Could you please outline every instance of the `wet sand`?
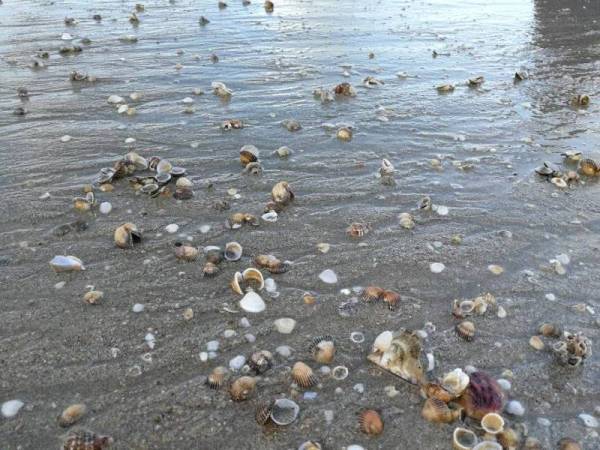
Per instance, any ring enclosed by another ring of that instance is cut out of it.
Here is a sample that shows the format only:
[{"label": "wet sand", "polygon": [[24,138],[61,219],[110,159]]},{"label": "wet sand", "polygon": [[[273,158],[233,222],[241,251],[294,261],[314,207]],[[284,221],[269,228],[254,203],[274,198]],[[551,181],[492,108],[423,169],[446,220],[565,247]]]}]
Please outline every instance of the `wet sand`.
[{"label": "wet sand", "polygon": [[[420,415],[423,401],[417,389],[366,361],[372,341],[382,331],[436,325],[424,344],[436,357],[435,377],[468,364],[513,383],[507,396],[524,404],[525,415],[506,419],[551,450],[564,435],[578,439],[586,450],[600,447],[597,431],[584,425],[578,415],[600,406],[598,351],[575,370],[558,365],[549,351],[536,351],[527,343],[542,322],[557,322],[598,342],[600,185],[589,179],[562,191],[533,173],[544,160],[561,164],[560,152],[575,150],[599,159],[596,23],[600,10],[590,1],[568,10],[562,2],[426,2],[289,1],[267,14],[258,0],[246,7],[236,0],[220,11],[216,2],[148,2],[136,28],[126,20],[135,3],[66,1],[53,3],[6,0],[0,7],[0,193],[0,308],[0,402],[18,398],[26,403],[15,419],[0,419],[0,449],[57,449],[65,432],[55,418],[68,404],[84,402],[90,410],[79,425],[115,437],[115,449],[294,449],[310,438],[330,450],[358,443],[368,449],[449,449],[454,426],[429,424]],[[125,180],[116,182],[114,193],[97,192],[98,199],[114,205],[110,215],[75,213],[71,202],[102,168],[111,165],[131,148],[146,157],[158,155],[186,168],[196,186],[193,200],[155,199],[134,192]],[[274,368],[261,377],[252,400],[234,404],[225,390],[212,391],[204,384],[211,369],[259,349],[273,351],[282,344],[293,348],[290,358],[276,356]],[[238,298],[227,285],[235,272],[250,266],[253,254],[270,253],[293,262],[290,272],[274,276],[280,296],[263,295],[268,307],[260,314],[239,313]],[[331,334],[338,344],[334,365],[346,365],[351,375],[341,382],[322,375],[312,401],[290,385],[289,368],[299,359],[319,368],[307,352],[312,337]],[[173,255],[173,242],[190,237],[197,247],[239,241],[245,250],[241,261],[224,263],[218,277],[202,278],[200,263],[179,263]],[[502,320],[493,311],[474,319],[478,334],[469,344],[455,336],[450,302],[491,292],[508,313]],[[231,231],[223,225],[231,212],[261,213],[274,183],[287,179],[297,198],[273,223]],[[265,430],[253,421],[256,402],[281,396],[293,397],[301,408],[299,419],[288,427]],[[340,290],[376,284],[398,291],[403,298],[397,311],[357,301]],[[112,231],[124,221],[134,222],[144,231],[144,243],[129,251],[114,247]],[[386,423],[383,435],[371,439],[358,430],[357,415],[365,406],[379,409]],[[359,91],[355,98],[322,104],[311,95],[315,87],[331,88],[342,81],[350,81]],[[260,148],[263,176],[242,175],[237,152],[246,143]],[[56,254],[73,254],[85,261],[85,272],[55,275],[47,263]],[[125,96],[141,91],[136,116],[122,116],[106,101],[110,94]],[[58,54],[63,32],[92,39],[78,55],[65,57]],[[351,123],[355,131],[351,142],[340,142],[322,124]],[[396,166],[395,186],[384,186],[376,176],[382,157]],[[425,195],[450,209],[447,216],[418,211],[417,202]],[[373,230],[360,240],[348,238],[344,229],[355,221],[367,221]],[[235,93],[227,103],[210,93],[211,81],[224,81]],[[290,336],[273,330],[274,319],[291,316],[298,324]],[[57,237],[54,228],[83,218],[88,229]],[[88,284],[104,292],[102,304],[91,306],[81,300]],[[570,256],[565,276],[548,269],[549,261],[561,253]],[[28,65],[39,48],[51,52],[45,69],[31,70]],[[216,358],[203,363],[198,355],[212,339],[221,342]],[[98,76],[93,86],[68,81],[72,69]],[[568,98],[584,92],[593,98],[586,110],[570,107]],[[227,118],[241,118],[246,125],[242,130],[222,131],[218,125]],[[417,226],[410,231],[399,227],[398,213],[412,212]],[[317,276],[328,267],[338,274],[338,284],[326,285]],[[301,122],[303,129],[291,134],[280,123],[291,117]],[[270,154],[284,144],[295,151],[287,161]],[[482,88],[470,89],[464,81],[479,74],[486,78]],[[366,89],[360,82],[370,74],[386,84]],[[455,82],[455,92],[440,96],[433,86]],[[532,77],[515,85],[512,75],[523,66]],[[194,97],[195,114],[183,114],[183,98]],[[357,345],[348,339],[352,331],[364,332],[365,342]],[[15,93],[20,85],[29,88],[29,101],[20,100]],[[444,262],[446,270],[436,275],[428,269],[433,262]],[[152,352],[143,339],[150,330],[157,338]],[[213,203],[227,198],[230,211],[214,210]],[[135,45],[118,41],[126,33],[139,37]],[[317,296],[314,306],[303,303],[305,291]],[[166,234],[165,225],[178,223],[179,234]],[[23,118],[11,114],[20,105],[30,110]],[[332,245],[327,255],[316,250],[320,241]],[[80,21],[74,28],[63,25],[66,15]],[[492,275],[489,264],[502,265],[504,274]],[[384,389],[392,384],[400,393],[391,399]],[[195,311],[192,321],[182,318],[186,307]],[[202,28],[197,24],[200,14],[212,21]],[[237,201],[226,193],[232,187],[242,195]],[[145,304],[143,313],[131,312],[135,303]],[[204,89],[205,95],[192,96],[193,88]],[[236,337],[224,338],[227,329],[236,330]],[[325,411],[333,411],[333,422],[325,421]],[[257,338],[252,344],[243,336],[249,332]],[[250,328],[238,325],[247,316]]]}]

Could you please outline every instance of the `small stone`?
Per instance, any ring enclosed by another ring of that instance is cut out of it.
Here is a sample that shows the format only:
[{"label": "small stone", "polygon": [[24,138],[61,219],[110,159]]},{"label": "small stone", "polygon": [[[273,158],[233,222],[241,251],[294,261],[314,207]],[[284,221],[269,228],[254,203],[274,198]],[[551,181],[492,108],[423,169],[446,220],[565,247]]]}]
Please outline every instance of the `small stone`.
[{"label": "small stone", "polygon": [[207,342],[206,346],[206,350],[209,352],[216,352],[219,348],[219,341],[215,340]]},{"label": "small stone", "polygon": [[99,211],[103,214],[109,214],[112,210],[112,204],[109,202],[102,202],[99,207]]},{"label": "small stone", "polygon": [[272,278],[267,278],[265,281],[265,290],[270,293],[276,292],[277,288],[277,286],[275,280]]},{"label": "small stone", "polygon": [[541,417],[537,419],[537,423],[541,426],[545,427],[549,427],[551,425],[551,421],[549,419],[542,417]]},{"label": "small stone", "polygon": [[509,391],[511,388],[511,383],[509,380],[501,378],[502,379],[498,379],[497,382],[504,391]]},{"label": "small stone", "polygon": [[442,263],[434,263],[430,264],[430,269],[432,273],[440,273],[445,270],[445,265]]},{"label": "small stone", "polygon": [[246,328],[250,327],[251,326],[249,320],[245,317],[244,317],[240,319],[239,324],[241,327]]},{"label": "small stone", "polygon": [[244,365],[246,361],[246,358],[242,355],[238,355],[229,361],[229,366],[232,371],[237,371],[241,369]]},{"label": "small stone", "polygon": [[59,281],[61,282],[57,282],[54,286],[54,288],[58,290],[63,288],[66,284],[66,281]]},{"label": "small stone", "polygon": [[256,337],[252,334],[248,333],[249,334],[245,334],[244,337],[248,343],[254,343],[256,341]]},{"label": "small stone", "polygon": [[237,335],[236,331],[231,329],[228,329],[223,332],[223,336],[226,338],[231,338]]},{"label": "small stone", "polygon": [[515,400],[510,400],[507,404],[505,408],[505,411],[509,414],[517,416],[523,416],[525,412],[525,410],[523,406],[519,401]]},{"label": "small stone", "polygon": [[489,265],[488,266],[488,270],[493,273],[493,274],[498,275],[502,274],[504,272],[504,268],[501,266],[493,264]]},{"label": "small stone", "polygon": [[325,283],[330,284],[334,284],[338,281],[336,273],[332,270],[331,269],[327,269],[320,273],[319,278],[320,279]]},{"label": "small stone", "polygon": [[497,313],[497,317],[498,317],[502,319],[507,317],[507,313],[505,309],[502,306],[498,306]]},{"label": "small stone", "polygon": [[326,253],[330,250],[330,244],[326,243],[320,243],[316,245],[318,246],[317,247],[320,252],[325,254]]},{"label": "small stone", "polygon": [[183,105],[184,104],[189,105],[194,104],[194,99],[190,98],[192,97],[187,97],[182,100]]},{"label": "small stone", "polygon": [[392,385],[389,385],[384,388],[384,390],[389,398],[393,398],[397,396],[400,392],[396,389],[396,387]]},{"label": "small stone", "polygon": [[71,141],[72,137],[69,135],[64,135],[60,138],[61,142],[66,143],[70,141]]},{"label": "small stone", "polygon": [[142,304],[137,303],[133,305],[132,310],[135,313],[139,313],[143,311],[144,311],[144,305]]},{"label": "small stone", "polygon": [[441,216],[445,216],[449,214],[449,208],[447,207],[439,204],[435,210],[436,213]]},{"label": "small stone", "polygon": [[353,390],[361,394],[364,393],[365,389],[364,384],[360,383],[358,383],[353,386]]},{"label": "small stone", "polygon": [[280,346],[275,349],[276,353],[285,358],[286,358],[290,357],[292,352],[290,347],[288,346],[282,345],[284,346]]},{"label": "small stone", "polygon": [[41,200],[45,200],[50,198],[50,194],[51,193],[47,192],[43,194],[38,197]]},{"label": "small stone", "polygon": [[200,352],[199,356],[201,361],[204,362],[208,361],[208,352]]},{"label": "small stone", "polygon": [[288,318],[280,318],[274,321],[274,325],[278,332],[284,334],[291,334],[294,329],[296,325],[296,321],[294,319]]},{"label": "small stone", "polygon": [[530,346],[537,350],[541,350],[544,348],[544,344],[540,337],[538,336],[532,336],[529,341]]},{"label": "small stone", "polygon": [[176,224],[170,224],[165,227],[165,231],[171,234],[175,233],[179,230],[179,226]]},{"label": "small stone", "polygon": [[554,301],[556,300],[556,296],[554,294],[550,293],[549,293],[545,295],[545,298],[550,301]]},{"label": "small stone", "polygon": [[199,231],[203,234],[205,234],[209,232],[211,228],[211,226],[209,225],[202,225],[201,227],[200,225]]},{"label": "small stone", "polygon": [[303,398],[305,400],[312,400],[316,399],[318,395],[317,392],[310,391],[306,391],[305,393],[304,391]]},{"label": "small stone", "polygon": [[6,418],[11,418],[17,415],[20,410],[25,404],[20,400],[16,399],[7,401],[2,404],[1,409],[2,415]]}]

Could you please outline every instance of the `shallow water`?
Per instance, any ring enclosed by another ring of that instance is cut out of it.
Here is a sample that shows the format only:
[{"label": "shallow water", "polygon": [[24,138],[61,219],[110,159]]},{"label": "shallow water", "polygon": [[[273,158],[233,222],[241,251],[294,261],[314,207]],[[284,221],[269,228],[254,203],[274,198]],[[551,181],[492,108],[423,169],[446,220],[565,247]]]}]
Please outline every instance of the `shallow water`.
[{"label": "shallow water", "polygon": [[[54,448],[63,433],[54,418],[68,403],[85,402],[91,409],[80,425],[115,437],[116,449],[225,448],[295,448],[310,437],[335,450],[354,443],[370,448],[449,448],[453,425],[435,426],[421,419],[419,390],[365,361],[371,343],[381,330],[402,328],[419,329],[430,320],[437,328],[425,344],[436,355],[435,377],[468,363],[499,377],[511,369],[513,386],[508,396],[524,403],[526,415],[508,420],[553,449],[559,438],[570,435],[591,449],[600,446],[597,435],[576,417],[600,405],[598,353],[574,371],[558,366],[549,352],[536,352],[527,343],[541,322],[555,321],[598,342],[600,185],[589,179],[562,192],[532,172],[544,160],[561,163],[560,153],[572,149],[598,159],[598,71],[600,5],[586,0],[566,8],[563,1],[403,1],[360,2],[348,0],[276,2],[275,13],[266,14],[259,0],[246,7],[236,0],[220,11],[216,1],[148,1],[136,28],[127,21],[133,1],[5,1],[0,7],[0,282],[3,290],[0,321],[0,402],[18,397],[27,404],[16,419],[0,421],[2,449]],[[181,203],[138,195],[122,180],[113,193],[96,193],[99,199],[113,203],[111,215],[85,215],[89,229],[56,238],[51,229],[77,219],[71,201],[102,167],[110,166],[131,148],[146,156],[159,155],[185,167],[197,186],[195,199]],[[256,400],[293,394],[286,368],[298,360],[310,361],[307,348],[313,336],[334,335],[338,349],[334,364],[347,365],[351,375],[342,383],[323,376],[316,400],[298,399],[301,419],[287,428],[263,432],[253,419]],[[278,358],[251,401],[232,404],[227,393],[210,391],[203,382],[211,369],[237,355],[286,344],[294,349],[290,359]],[[250,329],[237,325],[243,313],[224,312],[223,305],[236,309],[238,299],[227,286],[234,272],[251,265],[251,254],[271,253],[295,263],[288,273],[274,276],[280,293],[260,315],[249,315]],[[202,278],[200,263],[177,263],[171,245],[180,237],[163,232],[168,223],[179,223],[179,233],[201,247],[237,240],[245,247],[243,261],[225,264],[217,278]],[[492,312],[474,319],[478,333],[471,344],[459,340],[452,331],[451,301],[490,291],[509,314],[502,320]],[[261,212],[274,182],[289,180],[297,199],[273,224],[263,222],[257,229],[226,230],[223,222],[234,211]],[[402,305],[393,313],[381,305],[342,306],[352,297],[339,290],[374,284],[402,293]],[[145,244],[127,252],[113,247],[112,230],[124,221],[133,221],[145,232]],[[387,426],[379,438],[366,438],[355,423],[363,407],[379,408]],[[259,147],[264,173],[260,179],[241,174],[237,151],[244,143]],[[314,87],[331,88],[341,81],[350,81],[359,91],[355,98],[322,104],[312,96]],[[87,266],[85,273],[52,274],[47,262],[56,254],[77,254]],[[133,92],[142,92],[135,117],[120,116],[106,100],[112,93],[126,97]],[[79,55],[59,56],[63,32],[92,39]],[[425,194],[450,209],[447,216],[418,212],[416,204]],[[383,157],[396,166],[395,186],[383,186],[375,175]],[[344,230],[353,221],[367,221],[373,230],[359,241],[347,237]],[[353,125],[353,141],[339,142],[324,123]],[[103,304],[91,307],[80,299],[90,283],[105,292]],[[299,323],[291,335],[279,335],[271,326],[278,317],[292,317]],[[549,260],[562,253],[570,256],[566,276],[546,270]],[[224,81],[235,93],[227,103],[211,94],[211,81]],[[213,338],[221,342],[217,358],[202,364],[199,354]],[[148,351],[143,338],[151,328],[158,339],[150,363],[140,358]],[[99,77],[95,85],[67,81],[73,69]],[[51,53],[42,70],[27,67],[39,48]],[[583,92],[593,99],[586,109],[571,108],[568,98]],[[397,215],[411,211],[418,225],[411,231],[400,228]],[[244,129],[225,132],[218,127],[227,118],[243,119]],[[337,285],[320,283],[318,274],[328,267],[338,273]],[[291,133],[280,124],[289,117],[300,121],[303,130]],[[270,154],[283,144],[295,151],[286,161]],[[385,81],[383,86],[365,89],[361,80],[370,75]],[[480,74],[486,78],[480,89],[468,88],[466,79]],[[194,97],[196,113],[184,115],[183,97]],[[456,91],[441,96],[433,87],[450,81]],[[514,84],[513,73],[524,67],[532,78]],[[348,339],[351,331],[362,331],[367,339],[359,346]],[[318,297],[315,306],[305,305],[301,296],[308,290]],[[18,86],[27,86],[31,98],[24,102],[15,95]],[[211,205],[226,198],[232,210],[216,211]],[[447,268],[439,275],[429,271],[432,262],[443,262]],[[401,394],[389,399],[383,387],[394,384]],[[122,43],[119,36],[136,34],[138,43]],[[328,254],[317,252],[319,241],[332,244]],[[498,277],[488,270],[490,263],[505,267]],[[11,114],[20,105],[30,110],[23,118]],[[80,21],[74,28],[63,25],[65,15]],[[228,199],[227,189],[237,188],[242,199]],[[191,322],[181,318],[187,306],[195,311]],[[146,304],[141,314],[131,312],[134,303]],[[326,424],[324,410],[334,411],[333,423]],[[197,24],[200,14],[212,21],[202,28]],[[237,337],[223,338],[225,329],[236,329]],[[366,385],[364,394],[352,390],[357,382]],[[248,344],[243,334],[254,333],[257,342]],[[463,236],[461,246],[450,243],[455,234]],[[551,420],[550,428],[539,424],[539,417]],[[205,95],[192,96],[193,88],[204,89]],[[593,309],[578,313],[577,303]]]}]

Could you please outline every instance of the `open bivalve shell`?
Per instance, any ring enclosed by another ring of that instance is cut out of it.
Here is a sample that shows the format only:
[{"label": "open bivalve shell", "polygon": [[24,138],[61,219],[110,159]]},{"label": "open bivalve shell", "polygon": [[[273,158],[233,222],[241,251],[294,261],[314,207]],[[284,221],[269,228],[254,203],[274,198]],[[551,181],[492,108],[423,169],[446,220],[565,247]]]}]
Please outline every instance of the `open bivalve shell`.
[{"label": "open bivalve shell", "polygon": [[478,443],[478,439],[476,434],[472,431],[468,429],[460,427],[456,427],[453,433],[453,450],[472,450],[474,446]]},{"label": "open bivalve shell", "polygon": [[378,336],[374,344],[373,351],[367,356],[370,361],[413,384],[421,384],[424,380],[424,370],[422,346],[421,338],[413,331],[407,330],[401,330],[396,333],[385,332]]},{"label": "open bivalve shell", "polygon": [[271,408],[270,415],[271,420],[276,424],[281,426],[285,426],[290,424],[294,422],[297,418],[300,410],[299,406],[293,401],[286,398],[276,399]]},{"label": "open bivalve shell", "polygon": [[264,290],[264,279],[262,273],[258,269],[252,268],[248,268],[242,272],[236,272],[230,285],[235,293],[242,295],[250,290],[259,291]]}]

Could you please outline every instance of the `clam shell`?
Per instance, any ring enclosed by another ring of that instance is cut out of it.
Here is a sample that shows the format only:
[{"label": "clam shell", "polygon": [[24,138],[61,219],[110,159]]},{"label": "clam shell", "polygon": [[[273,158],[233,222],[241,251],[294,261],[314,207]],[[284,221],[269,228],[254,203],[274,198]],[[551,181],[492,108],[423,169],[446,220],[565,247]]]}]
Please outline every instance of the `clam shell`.
[{"label": "clam shell", "polygon": [[158,184],[154,183],[150,183],[145,185],[140,188],[140,192],[151,195],[155,193],[159,190],[160,186]]},{"label": "clam shell", "polygon": [[318,380],[313,371],[308,365],[300,361],[295,363],[292,369],[291,374],[292,378],[300,387],[307,388],[311,387],[317,384]]},{"label": "clam shell", "polygon": [[286,398],[276,399],[272,406],[270,416],[272,421],[278,425],[283,426],[289,425],[295,421],[298,416],[300,408],[295,402]]},{"label": "clam shell", "polygon": [[452,394],[457,397],[461,395],[467,387],[469,383],[470,379],[468,375],[461,369],[457,368],[445,375],[442,381],[442,385],[446,390]]},{"label": "clam shell", "polygon": [[142,170],[144,170],[148,168],[148,160],[145,158],[141,156],[136,152],[130,152],[125,155],[125,159],[135,164],[136,168]]},{"label": "clam shell", "polygon": [[396,292],[388,290],[385,290],[382,297],[384,303],[387,304],[389,310],[391,310],[391,311],[395,310],[399,303],[401,299],[401,295]]},{"label": "clam shell", "polygon": [[190,188],[179,188],[181,187],[177,188],[176,189],[173,195],[173,197],[177,200],[188,200],[192,198],[193,198],[194,194],[193,190]]},{"label": "clam shell", "polygon": [[395,171],[395,169],[392,163],[387,159],[383,159],[379,171],[382,176],[386,176],[393,175]]},{"label": "clam shell", "polygon": [[290,188],[288,183],[286,181],[277,182],[273,187],[271,192],[272,200],[276,203],[285,205],[294,199],[294,195]]},{"label": "clam shell", "polygon": [[166,172],[158,172],[155,176],[154,178],[159,185],[164,185],[170,182],[172,178],[171,174]]},{"label": "clam shell", "polygon": [[173,166],[171,169],[170,174],[174,177],[180,177],[184,176],[187,172],[187,170],[185,168],[177,166]]},{"label": "clam shell", "polygon": [[245,283],[248,284],[255,289],[260,291],[264,289],[264,279],[262,273],[258,269],[252,268],[246,268],[242,273],[242,278]]},{"label": "clam shell", "polygon": [[478,443],[474,448],[473,446],[473,450],[502,450],[502,446],[499,443],[491,441],[485,441]]},{"label": "clam shell", "polygon": [[[368,360],[372,362],[396,375],[413,384],[421,384],[424,378],[424,370],[422,362],[423,358],[422,345],[421,339],[416,332],[409,330],[402,330],[392,335],[393,339],[390,343],[388,335],[382,333],[376,340],[380,339],[381,344],[374,347],[373,352],[368,355]],[[381,352],[381,347],[385,348],[386,345],[388,348]]]},{"label": "clam shell", "polygon": [[212,389],[219,389],[223,384],[228,371],[225,367],[221,366],[217,366],[219,367],[214,368],[212,372],[209,375],[207,379],[207,385]]},{"label": "clam shell", "polygon": [[259,294],[251,290],[240,300],[239,306],[245,311],[253,313],[260,313],[266,309],[265,303]]},{"label": "clam shell", "polygon": [[169,161],[165,159],[162,159],[157,163],[156,168],[156,172],[160,174],[161,173],[170,173],[173,167],[172,165]]},{"label": "clam shell", "polygon": [[101,291],[92,290],[85,293],[83,299],[86,303],[91,304],[96,304],[100,302],[100,301],[103,297],[103,292]]},{"label": "clam shell", "polygon": [[456,325],[455,329],[458,336],[467,341],[472,341],[474,337],[475,333],[475,326],[473,322],[467,321],[463,321]]},{"label": "clam shell", "polygon": [[383,420],[377,411],[370,409],[368,409],[361,412],[359,416],[359,420],[360,430],[364,433],[373,436],[379,435],[383,432],[384,426]]},{"label": "clam shell", "polygon": [[346,230],[346,232],[349,236],[354,237],[362,237],[367,234],[370,230],[370,226],[368,224],[359,222],[353,222]]},{"label": "clam shell", "polygon": [[208,247],[204,247],[203,251],[205,255],[206,260],[214,264],[218,264],[223,261],[224,256],[223,252],[220,247],[214,246],[206,246]]},{"label": "clam shell", "polygon": [[198,258],[199,252],[198,248],[179,242],[175,242],[175,254],[176,258],[186,261],[194,261]]},{"label": "clam shell", "polygon": [[589,159],[584,159],[580,161],[579,166],[579,170],[583,175],[590,176],[596,176],[600,171],[600,166],[597,162],[593,160],[588,158]]},{"label": "clam shell", "polygon": [[342,141],[349,141],[352,139],[353,133],[351,128],[347,127],[342,127],[337,130],[336,135],[337,139],[338,139]]},{"label": "clam shell", "polygon": [[233,93],[233,91],[227,87],[224,83],[220,82],[212,82],[211,85],[214,94],[220,97],[226,98],[230,97]]},{"label": "clam shell", "polygon": [[256,380],[254,377],[246,376],[242,376],[234,381],[231,385],[229,391],[232,400],[237,401],[243,401],[248,399],[255,389],[256,385]]},{"label": "clam shell", "polygon": [[240,160],[241,164],[245,167],[250,163],[258,161],[259,155],[259,150],[253,145],[245,145],[239,150],[240,156]]},{"label": "clam shell", "polygon": [[450,84],[444,84],[436,86],[436,90],[439,92],[443,93],[447,92],[451,92],[455,89],[454,85]]},{"label": "clam shell", "polygon": [[79,271],[85,270],[85,267],[80,259],[74,256],[70,256],[56,255],[49,263],[53,270],[58,273],[62,272]]},{"label": "clam shell", "polygon": [[453,450],[471,450],[478,443],[478,439],[476,434],[472,431],[461,427],[456,427],[453,433]]},{"label": "clam shell", "polygon": [[85,404],[73,404],[66,408],[58,418],[58,422],[61,427],[67,427],[73,425],[83,417],[87,411],[87,408]]},{"label": "clam shell", "polygon": [[363,291],[362,295],[362,299],[368,302],[371,302],[379,300],[383,297],[384,289],[380,287],[374,286],[367,286]]},{"label": "clam shell", "polygon": [[520,436],[515,430],[510,428],[506,428],[496,436],[497,441],[502,445],[503,449],[511,450],[515,450],[519,447],[520,441]]},{"label": "clam shell", "polygon": [[241,258],[243,250],[241,245],[237,242],[230,242],[226,244],[224,254],[225,259],[229,261],[237,261]]},{"label": "clam shell", "polygon": [[345,366],[336,366],[331,372],[331,376],[335,379],[339,381],[343,380],[347,378],[349,374],[349,369]]},{"label": "clam shell", "polygon": [[356,95],[356,91],[352,86],[351,84],[347,82],[343,82],[335,86],[334,91],[335,95],[350,96],[354,96]]},{"label": "clam shell", "polygon": [[495,435],[503,431],[505,422],[501,415],[494,413],[487,413],[481,420],[481,425],[485,432],[490,434]]},{"label": "clam shell", "polygon": [[444,402],[436,398],[428,398],[425,402],[421,413],[423,418],[431,422],[438,423],[451,423],[462,417],[462,408],[452,409]]},{"label": "clam shell", "polygon": [[309,351],[312,355],[314,360],[322,364],[329,364],[333,361],[335,354],[335,344],[333,339],[330,335],[325,335],[313,339],[309,347]]},{"label": "clam shell", "polygon": [[132,248],[136,244],[140,243],[142,239],[142,236],[138,229],[136,225],[131,223],[125,223],[116,228],[114,235],[114,241],[117,247],[122,248]]}]

